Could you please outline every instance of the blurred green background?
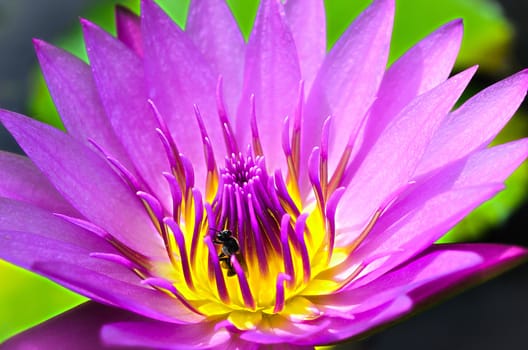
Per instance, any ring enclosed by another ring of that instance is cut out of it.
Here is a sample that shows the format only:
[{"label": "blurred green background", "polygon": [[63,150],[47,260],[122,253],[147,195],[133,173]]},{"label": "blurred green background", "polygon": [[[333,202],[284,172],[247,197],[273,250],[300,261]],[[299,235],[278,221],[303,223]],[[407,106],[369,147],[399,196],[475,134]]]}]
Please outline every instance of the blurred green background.
[{"label": "blurred green background", "polygon": [[[390,60],[392,62],[416,42],[441,25],[454,18],[464,18],[465,32],[462,48],[456,66],[457,71],[475,64],[480,64],[479,75],[469,90],[472,94],[490,83],[517,70],[515,59],[512,54],[512,43],[515,35],[514,26],[507,21],[498,3],[491,0],[451,0],[435,1],[413,0],[398,0]],[[25,329],[84,301],[84,299],[44,279],[0,261],[0,276],[4,282],[0,292],[0,341],[21,330]],[[507,182],[508,189],[492,201],[481,206],[443,239],[443,241],[462,241],[484,239],[488,228],[500,225],[506,221],[512,211],[525,198],[527,189],[528,165],[524,164]],[[325,2],[327,11],[327,33],[330,48],[357,14],[367,6],[369,1],[329,0]],[[26,114],[55,125],[62,126],[36,65],[31,74]],[[89,6],[84,4],[82,13],[77,14],[93,21],[109,31],[114,32],[113,7],[119,3],[138,11],[139,1],[91,1]],[[57,35],[45,39],[86,59],[79,26],[72,18],[68,20],[70,28]],[[255,0],[230,0],[229,3],[247,39],[249,35],[258,4]],[[498,138],[497,144],[528,135],[525,115],[519,114]],[[182,27],[184,25],[188,1],[158,0],[164,8]],[[0,34],[2,30],[2,8],[0,2]]]}]

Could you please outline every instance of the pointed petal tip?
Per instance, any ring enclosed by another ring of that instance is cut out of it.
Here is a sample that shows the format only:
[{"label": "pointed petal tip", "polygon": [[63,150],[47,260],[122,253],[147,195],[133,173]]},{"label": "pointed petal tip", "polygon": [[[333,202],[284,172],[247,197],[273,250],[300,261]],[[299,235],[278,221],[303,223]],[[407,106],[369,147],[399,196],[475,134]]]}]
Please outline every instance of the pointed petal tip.
[{"label": "pointed petal tip", "polygon": [[87,19],[80,17],[79,20],[83,33],[85,33],[90,30],[93,29],[95,29],[96,25]]},{"label": "pointed petal tip", "polygon": [[524,83],[527,83],[528,81],[528,68],[524,68],[524,69],[512,75],[511,78],[515,78],[522,79]]},{"label": "pointed petal tip", "polygon": [[38,38],[33,38],[32,41],[34,48],[37,53],[42,49],[52,46],[43,40]]},{"label": "pointed petal tip", "polygon": [[35,52],[38,59],[41,65],[42,65],[43,61],[47,59],[53,58],[53,55],[59,51],[63,51],[63,50],[55,46],[54,45],[43,40],[38,38],[33,38],[32,40]]},{"label": "pointed petal tip", "polygon": [[438,32],[446,33],[446,32],[458,37],[459,40],[462,40],[462,38],[464,30],[464,20],[461,18],[457,18],[455,19],[450,21],[441,26],[437,31]]},{"label": "pointed petal tip", "polygon": [[444,28],[451,28],[455,29],[456,28],[460,28],[464,26],[464,22],[463,18],[457,18],[450,21],[443,25]]},{"label": "pointed petal tip", "polygon": [[528,248],[519,246],[513,246],[510,248],[509,255],[516,256],[523,259],[528,259]]},{"label": "pointed petal tip", "polygon": [[80,22],[83,33],[86,33],[90,31],[94,31],[101,30],[99,26],[96,24],[85,18],[79,17],[79,22]]},{"label": "pointed petal tip", "polygon": [[4,109],[0,108],[0,123],[2,123],[4,125],[15,119],[17,114],[11,111]]},{"label": "pointed petal tip", "polygon": [[517,88],[513,89],[520,93],[519,88],[522,92],[523,89],[525,93],[526,93],[528,89],[528,68],[526,68],[508,77],[494,85],[501,84],[507,84],[504,86],[517,86]]},{"label": "pointed petal tip", "polygon": [[463,73],[466,73],[470,76],[470,80],[473,77],[479,68],[479,65],[477,64],[474,65],[466,69]]}]

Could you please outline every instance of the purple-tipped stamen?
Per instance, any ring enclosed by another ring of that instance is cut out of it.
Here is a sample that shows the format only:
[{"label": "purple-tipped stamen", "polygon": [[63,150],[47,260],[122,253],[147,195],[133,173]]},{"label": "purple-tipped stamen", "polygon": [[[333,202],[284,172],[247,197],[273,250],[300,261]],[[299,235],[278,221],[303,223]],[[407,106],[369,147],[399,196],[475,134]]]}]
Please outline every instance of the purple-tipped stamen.
[{"label": "purple-tipped stamen", "polygon": [[227,115],[224,103],[223,90],[223,77],[219,76],[216,88],[216,100],[219,119],[221,125],[224,133],[224,138],[227,154],[239,153],[239,150],[233,130],[231,126],[230,121]]},{"label": "purple-tipped stamen", "polygon": [[255,240],[255,247],[258,260],[257,260],[260,272],[265,277],[268,273],[268,264],[266,263],[267,259],[264,242],[263,242],[259,224],[253,203],[254,203],[253,197],[250,193],[248,196],[248,209],[249,211],[252,235]]},{"label": "purple-tipped stamen", "polygon": [[289,214],[285,214],[281,219],[280,232],[282,251],[282,256],[284,265],[285,273],[292,277],[288,284],[291,288],[295,282],[296,278],[295,271],[293,264],[292,256],[291,251],[289,244],[290,238],[289,240],[290,222],[291,218]]},{"label": "purple-tipped stamen", "polygon": [[281,205],[282,207],[290,210],[296,218],[300,214],[299,210],[291,197],[283,178],[279,170],[277,170],[274,175],[275,183],[278,195],[280,199],[282,199]]},{"label": "purple-tipped stamen", "polygon": [[251,108],[250,115],[250,124],[252,137],[252,141],[253,149],[255,153],[255,155],[259,156],[263,156],[264,155],[262,146],[260,140],[258,129],[256,113],[255,98],[254,94],[253,93],[250,97],[250,104]]},{"label": "purple-tipped stamen", "polygon": [[201,192],[197,189],[193,188],[192,193],[193,193],[195,213],[195,217],[193,231],[193,235],[191,244],[190,255],[193,265],[196,264],[196,260],[197,254],[198,244],[200,244],[200,235],[202,231],[202,225],[204,217],[204,207]]},{"label": "purple-tipped stamen", "polygon": [[194,289],[193,280],[191,275],[191,271],[187,254],[186,244],[185,240],[184,235],[179,226],[172,218],[165,218],[163,221],[170,229],[177,244],[178,249],[180,256],[181,266],[187,286],[192,290]]},{"label": "purple-tipped stamen", "polygon": [[332,256],[335,244],[335,238],[336,228],[335,217],[337,206],[345,191],[345,187],[340,187],[333,192],[330,196],[327,203],[326,208],[325,207],[326,212],[325,216],[327,221],[328,251],[328,261],[330,261]]},{"label": "purple-tipped stamen", "polygon": [[243,298],[244,304],[247,307],[254,310],[256,306],[254,299],[249,286],[247,278],[235,255],[230,256],[230,261],[237,275],[241,293]]},{"label": "purple-tipped stamen", "polygon": [[96,252],[92,252],[88,256],[95,258],[108,261],[125,267],[131,270],[136,270],[140,267],[134,263],[130,260],[126,258],[121,255],[109,253]]},{"label": "purple-tipped stamen", "polygon": [[285,304],[285,291],[284,282],[286,281],[290,281],[293,279],[288,274],[281,272],[280,272],[277,277],[276,286],[276,291],[275,304],[273,312],[277,313],[281,312],[284,308]]},{"label": "purple-tipped stamen", "polygon": [[204,238],[204,241],[208,248],[209,252],[210,260],[209,260],[212,264],[213,269],[214,273],[214,276],[216,283],[217,292],[221,301],[225,303],[229,303],[230,301],[229,295],[226,286],[216,249],[210,236],[206,235]]},{"label": "purple-tipped stamen", "polygon": [[294,227],[296,239],[298,243],[298,247],[302,262],[303,270],[303,283],[309,283],[311,276],[311,267],[310,260],[305,240],[306,221],[309,215],[308,213],[302,213],[297,219],[295,223],[295,229]]},{"label": "purple-tipped stamen", "polygon": [[173,218],[176,222],[180,222],[181,211],[182,199],[182,193],[179,185],[178,184],[176,179],[173,174],[167,172],[163,172],[162,174],[166,180],[169,186],[171,192],[172,204],[172,212]]},{"label": "purple-tipped stamen", "polygon": [[322,188],[319,178],[319,174],[320,152],[319,147],[314,147],[310,156],[308,160],[308,173],[311,184],[317,201],[318,207],[322,217],[324,217],[325,200],[323,195]]},{"label": "purple-tipped stamen", "polygon": [[323,125],[320,149],[319,177],[321,185],[323,197],[326,201],[328,194],[327,190],[328,188],[328,164],[329,144],[331,121],[332,119],[330,115],[325,121]]},{"label": "purple-tipped stamen", "polygon": [[193,307],[186,299],[174,286],[171,282],[163,278],[151,277],[152,278],[147,278],[141,281],[142,284],[149,285],[154,288],[162,290],[165,290],[175,297],[186,307],[190,310],[202,316],[202,314],[199,310]]},{"label": "purple-tipped stamen", "polygon": [[294,112],[294,121],[292,133],[292,139],[291,144],[293,164],[297,174],[298,174],[300,170],[301,146],[301,135],[303,116],[304,94],[304,81],[301,80],[299,84],[299,90],[297,103]]}]

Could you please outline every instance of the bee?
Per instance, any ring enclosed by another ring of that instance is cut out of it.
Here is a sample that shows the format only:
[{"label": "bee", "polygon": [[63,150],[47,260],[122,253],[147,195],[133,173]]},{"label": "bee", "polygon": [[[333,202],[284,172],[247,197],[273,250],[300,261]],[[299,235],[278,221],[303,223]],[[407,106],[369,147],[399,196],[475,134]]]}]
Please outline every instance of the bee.
[{"label": "bee", "polygon": [[240,246],[238,240],[234,237],[232,231],[228,230],[222,230],[220,231],[212,229],[217,232],[214,238],[213,243],[218,244],[222,246],[221,251],[218,257],[223,266],[228,269],[227,274],[229,276],[235,276],[236,272],[231,262],[231,256],[240,252]]}]

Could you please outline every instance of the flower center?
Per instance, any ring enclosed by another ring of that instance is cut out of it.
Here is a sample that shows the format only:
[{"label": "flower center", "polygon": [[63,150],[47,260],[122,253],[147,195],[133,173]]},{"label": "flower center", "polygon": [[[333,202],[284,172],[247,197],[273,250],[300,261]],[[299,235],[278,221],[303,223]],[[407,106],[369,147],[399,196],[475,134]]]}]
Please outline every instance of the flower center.
[{"label": "flower center", "polygon": [[[303,295],[324,294],[337,290],[348,281],[332,278],[340,272],[342,259],[335,256],[349,256],[364,238],[381,212],[377,213],[361,234],[348,246],[334,248],[336,230],[334,216],[343,190],[338,185],[350,152],[344,154],[333,176],[329,178],[327,167],[329,120],[325,121],[321,146],[315,147],[308,162],[308,176],[313,192],[311,202],[300,198],[299,179],[301,112],[299,107],[290,133],[288,117],[283,123],[282,142],[287,168],[286,175],[279,170],[268,174],[257,128],[256,115],[251,115],[251,143],[244,154],[240,151],[221,102],[222,98],[218,96],[220,121],[223,126],[227,155],[224,167],[218,167],[205,125],[197,108],[196,116],[203,143],[206,169],[205,188],[195,187],[194,170],[190,161],[181,154],[163,119],[151,101],[151,106],[159,124],[157,131],[167,153],[168,171],[163,174],[170,188],[170,201],[161,200],[145,188],[142,180],[137,178],[114,158],[108,155],[98,145],[93,143],[107,158],[112,166],[143,203],[166,250],[166,257],[147,257],[110,237],[106,237],[123,254],[118,257],[100,256],[126,265],[140,277],[143,283],[178,299],[191,310],[209,316],[230,314],[233,325],[250,314],[257,318],[261,315],[286,312],[285,308],[302,308],[304,317],[313,317]],[[245,316],[236,320],[241,311]],[[301,92],[299,106],[303,100]]]},{"label": "flower center", "polygon": [[[284,298],[310,280],[310,264],[308,251],[305,242],[307,214],[302,216],[294,206],[281,176],[269,176],[266,171],[264,157],[238,153],[225,158],[225,167],[220,170],[220,180],[217,193],[211,205],[206,243],[209,249],[209,259],[215,271],[215,282],[218,296],[221,300],[242,308],[279,310],[283,307]],[[276,293],[270,292],[269,284],[277,286]]]}]

